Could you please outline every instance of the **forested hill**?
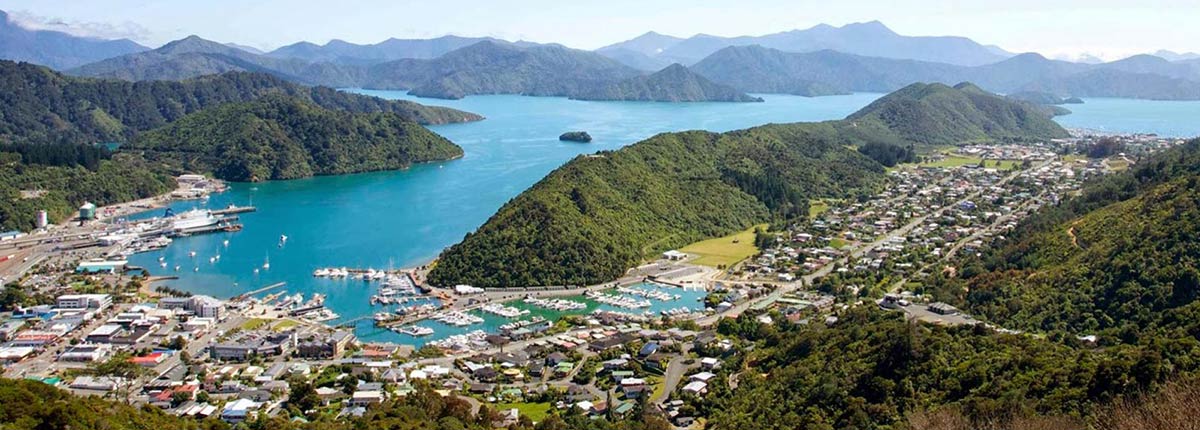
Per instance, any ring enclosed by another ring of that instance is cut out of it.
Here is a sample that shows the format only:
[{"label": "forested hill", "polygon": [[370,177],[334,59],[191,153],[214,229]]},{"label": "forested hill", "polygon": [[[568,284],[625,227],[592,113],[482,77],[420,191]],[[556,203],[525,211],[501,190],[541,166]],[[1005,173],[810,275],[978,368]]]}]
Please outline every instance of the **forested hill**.
[{"label": "forested hill", "polygon": [[[417,96],[452,99],[481,94],[512,94],[574,97],[588,99],[678,101],[754,101],[751,97],[693,74],[685,69],[671,68],[649,76],[598,53],[567,48],[562,46],[513,43],[492,39],[445,38],[427,41],[389,41],[369,47],[332,42],[324,47],[306,44],[282,48],[303,58],[285,58],[279,55],[260,55],[190,35],[153,50],[108,59],[73,69],[69,73],[81,76],[133,80],[181,80],[206,75],[237,71],[266,73],[293,82],[341,87],[353,87],[409,91]],[[370,56],[375,59],[343,57],[336,53]]]},{"label": "forested hill", "polygon": [[1081,196],[1042,210],[982,259],[963,268],[962,279],[949,279],[938,283],[938,291],[945,299],[958,301],[976,313],[1007,327],[1069,336],[1098,335],[1101,343],[1181,342],[1193,351],[1200,347],[1195,335],[1200,332],[1200,241],[1200,141],[1193,141],[1138,163],[1127,172],[1107,177],[1085,187]]},{"label": "forested hill", "polygon": [[[444,252],[429,278],[434,285],[470,284],[482,287],[589,284],[612,281],[630,267],[659,252],[704,238],[724,235],[763,222],[789,220],[806,216],[809,198],[846,197],[874,191],[883,180],[885,167],[855,150],[854,146],[951,142],[961,136],[974,140],[989,136],[1000,140],[1026,128],[984,129],[980,136],[977,122],[960,122],[962,104],[940,101],[971,100],[991,108],[974,110],[975,120],[997,124],[1014,111],[1025,112],[1013,101],[967,88],[925,86],[924,92],[918,86],[886,98],[890,101],[872,106],[856,114],[857,120],[763,126],[729,133],[686,132],[662,134],[616,151],[577,157],[510,201],[477,230]],[[921,120],[917,130],[894,124],[885,112]],[[934,100],[924,100],[929,93],[947,93]]]},{"label": "forested hill", "polygon": [[474,94],[518,94],[538,96],[570,96],[604,85],[637,76],[640,72],[598,54],[556,46],[541,46],[523,47],[492,41],[484,41],[448,53],[435,59],[407,59],[370,66],[363,87],[386,89],[411,89],[411,93],[416,96],[455,99]]},{"label": "forested hill", "polygon": [[912,84],[877,100],[846,119],[856,126],[867,128],[880,125],[906,141],[935,145],[960,144],[964,142],[987,140],[1043,140],[1068,136],[1068,132],[1051,119],[1050,113],[1040,106],[995,96],[969,83],[961,83],[954,87],[936,84]]},{"label": "forested hill", "polygon": [[745,94],[728,86],[714,83],[679,64],[673,64],[651,75],[634,77],[575,95],[571,98],[586,100],[658,101],[663,102],[762,102],[763,99]]},{"label": "forested hill", "polygon": [[231,73],[177,82],[156,81],[134,82],[67,77],[41,66],[5,61],[0,63],[0,125],[0,141],[38,143],[60,142],[87,143],[125,141],[140,132],[164,125],[196,111],[228,102],[249,101],[267,94],[280,93],[306,100],[325,108],[361,112],[393,112],[409,120],[430,124],[479,120],[478,115],[440,107],[430,107],[406,101],[390,101],[368,96],[344,93],[328,88],[299,86],[269,75],[256,73]]},{"label": "forested hill", "polygon": [[400,114],[392,112],[361,113],[324,109],[313,103],[292,97],[272,95],[249,102],[231,103],[191,114],[164,127],[141,134],[124,151],[139,152],[152,161],[162,161],[183,171],[212,173],[217,178],[235,181],[275,180],[404,168],[414,163],[455,158],[464,154],[461,148]]}]

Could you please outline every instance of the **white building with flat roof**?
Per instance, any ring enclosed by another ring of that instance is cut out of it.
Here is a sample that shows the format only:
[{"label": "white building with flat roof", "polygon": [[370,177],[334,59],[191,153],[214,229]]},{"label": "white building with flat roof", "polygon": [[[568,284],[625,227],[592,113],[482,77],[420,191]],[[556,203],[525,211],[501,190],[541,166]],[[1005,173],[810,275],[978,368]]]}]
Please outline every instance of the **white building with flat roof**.
[{"label": "white building with flat roof", "polygon": [[63,309],[88,309],[103,310],[112,305],[112,299],[110,295],[106,294],[76,294],[72,295],[66,295],[58,296],[56,300],[56,307]]}]

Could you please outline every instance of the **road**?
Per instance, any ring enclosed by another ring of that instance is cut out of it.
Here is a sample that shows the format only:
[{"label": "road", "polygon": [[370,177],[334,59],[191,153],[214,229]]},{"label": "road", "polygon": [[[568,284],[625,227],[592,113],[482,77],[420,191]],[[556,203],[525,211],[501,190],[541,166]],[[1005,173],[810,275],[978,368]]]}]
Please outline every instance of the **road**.
[{"label": "road", "polygon": [[[810,285],[816,280],[828,275],[832,271],[834,264],[827,264],[820,269],[793,282],[780,284],[773,292],[757,300],[750,300],[736,305],[722,313],[706,316],[696,320],[701,327],[708,327],[714,325],[722,318],[729,315],[738,315],[756,304],[771,302],[806,285]],[[922,225],[931,217],[939,217],[948,210],[980,196],[985,189],[981,188],[957,201],[943,206],[932,212],[916,218],[903,226],[878,237],[873,241],[852,250],[845,258],[848,261],[858,258],[895,238],[905,236],[915,228]],[[996,182],[992,186],[1002,185],[1020,176],[1025,171],[1017,171]],[[1051,161],[1044,161],[1029,170],[1040,168]],[[754,284],[765,284],[759,281]]]}]

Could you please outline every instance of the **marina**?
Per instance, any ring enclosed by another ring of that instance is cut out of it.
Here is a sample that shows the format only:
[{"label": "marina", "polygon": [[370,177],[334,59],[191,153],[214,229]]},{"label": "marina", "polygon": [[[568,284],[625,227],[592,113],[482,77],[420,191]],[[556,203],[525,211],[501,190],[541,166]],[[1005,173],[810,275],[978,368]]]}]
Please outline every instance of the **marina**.
[{"label": "marina", "polygon": [[[375,313],[386,312],[390,319],[433,313],[443,302],[438,298],[415,300],[410,295],[407,302],[371,303],[382,281],[354,282],[352,268],[414,267],[425,264],[485,221],[495,210],[564,162],[580,154],[616,149],[660,132],[691,129],[724,131],[771,122],[816,121],[841,118],[878,98],[878,93],[811,98],[764,94],[766,102],[736,106],[708,103],[678,104],[583,102],[551,97],[477,96],[433,103],[484,114],[487,121],[430,127],[466,149],[468,156],[458,160],[416,165],[406,170],[255,183],[230,183],[226,192],[212,194],[208,200],[175,201],[168,205],[176,213],[208,208],[215,216],[237,215],[245,229],[239,232],[218,231],[175,238],[165,249],[159,244],[143,244],[145,251],[128,256],[130,265],[148,268],[156,275],[178,275],[164,285],[194,293],[233,298],[261,285],[286,282],[290,291],[327,294],[326,306],[343,317],[328,323],[338,326],[349,321],[360,338],[371,341],[387,341],[416,345],[479,328],[494,331],[511,319],[473,310],[486,321],[469,327],[453,327],[434,321],[421,321],[436,333],[418,338],[373,325]],[[664,292],[681,299],[667,301],[610,290],[603,294],[651,301],[649,308],[625,308],[597,302],[587,297],[555,297],[541,306],[519,299],[504,305],[525,309],[553,320],[563,314],[588,315],[598,309],[639,316],[685,307],[697,309],[702,292],[673,288]],[[1158,129],[1133,122],[1148,105],[1177,110],[1176,117],[1191,112],[1186,104],[1157,102],[1089,100],[1058,120],[1064,124],[1088,127],[1101,122],[1118,129],[1179,134],[1195,130]],[[568,129],[588,129],[595,139],[589,146],[564,145],[555,138]],[[353,90],[386,98],[412,99],[401,92]],[[162,217],[161,208],[128,219]],[[1089,120],[1111,105],[1114,109],[1101,121]],[[269,259],[270,269],[261,267]],[[625,286],[640,289],[659,287]]]}]

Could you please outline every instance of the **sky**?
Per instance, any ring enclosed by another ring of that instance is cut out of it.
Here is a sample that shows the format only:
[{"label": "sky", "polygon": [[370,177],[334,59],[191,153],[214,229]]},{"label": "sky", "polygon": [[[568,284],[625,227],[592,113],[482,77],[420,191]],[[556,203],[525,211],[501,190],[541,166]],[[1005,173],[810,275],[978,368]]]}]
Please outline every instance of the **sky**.
[{"label": "sky", "polygon": [[593,49],[651,31],[684,37],[699,33],[724,36],[759,35],[826,24],[834,25],[879,20],[898,33],[913,36],[959,35],[1014,52],[1038,52],[1055,59],[1086,54],[1109,60],[1164,49],[1180,52],[1200,52],[1200,0],[748,0],[726,1],[696,0],[421,0],[249,0],[0,0],[0,6],[22,25],[104,38],[128,38],[152,47],[193,34],[221,42],[232,42],[267,50],[299,41],[322,43],[335,38],[357,43],[374,43],[389,38],[427,38],[449,34],[561,43],[573,48]]}]

